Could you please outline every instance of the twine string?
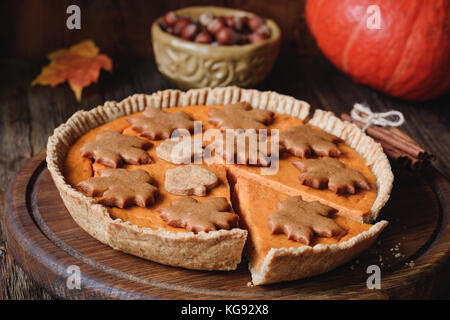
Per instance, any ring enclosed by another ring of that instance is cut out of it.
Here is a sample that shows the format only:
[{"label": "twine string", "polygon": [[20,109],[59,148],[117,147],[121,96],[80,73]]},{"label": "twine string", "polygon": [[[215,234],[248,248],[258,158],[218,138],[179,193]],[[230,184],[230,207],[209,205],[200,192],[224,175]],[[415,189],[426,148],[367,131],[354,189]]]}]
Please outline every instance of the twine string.
[{"label": "twine string", "polygon": [[361,131],[365,132],[370,125],[376,125],[384,127],[388,126],[395,127],[401,126],[405,121],[403,114],[399,111],[395,110],[389,110],[391,111],[377,113],[372,111],[369,106],[359,103],[355,103],[351,112],[351,116],[352,118],[365,124]]}]

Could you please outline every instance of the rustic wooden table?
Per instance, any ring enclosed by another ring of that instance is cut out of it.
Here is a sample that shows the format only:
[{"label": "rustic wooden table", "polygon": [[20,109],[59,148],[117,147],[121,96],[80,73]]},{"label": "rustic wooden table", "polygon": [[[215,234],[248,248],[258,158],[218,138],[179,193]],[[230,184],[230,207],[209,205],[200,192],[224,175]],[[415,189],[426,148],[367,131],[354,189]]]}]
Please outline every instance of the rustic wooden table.
[{"label": "rustic wooden table", "polygon": [[[31,87],[30,83],[39,72],[45,61],[0,60],[0,146],[0,224],[2,225],[4,210],[4,194],[19,168],[31,157],[45,148],[46,142],[53,129],[79,109],[89,109],[102,103],[107,100],[120,100],[134,93],[150,93],[161,89],[173,88],[171,84],[158,73],[153,61],[115,61],[113,74],[102,72],[98,85],[92,85],[83,91],[83,101],[78,103],[67,85],[61,85],[55,88],[41,87]],[[314,107],[333,111],[337,113],[348,112],[355,102],[367,102],[375,112],[396,109],[404,113],[407,122],[402,128],[424,147],[436,155],[437,159],[433,164],[446,178],[450,179],[450,95],[424,103],[412,103],[394,99],[352,82],[348,77],[339,72],[321,56],[284,56],[279,58],[272,75],[258,89],[275,91],[308,101]],[[32,282],[28,276],[15,263],[5,247],[0,231],[0,299],[51,299],[48,293]],[[443,298],[450,297],[448,289]]]}]

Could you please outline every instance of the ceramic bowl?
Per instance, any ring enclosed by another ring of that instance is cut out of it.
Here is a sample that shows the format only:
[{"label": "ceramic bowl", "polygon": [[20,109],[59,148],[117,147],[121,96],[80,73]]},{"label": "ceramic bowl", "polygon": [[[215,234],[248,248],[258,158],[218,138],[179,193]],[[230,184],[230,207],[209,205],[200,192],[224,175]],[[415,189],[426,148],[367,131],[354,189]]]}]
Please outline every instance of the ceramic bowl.
[{"label": "ceramic bowl", "polygon": [[[233,85],[244,87],[252,87],[260,83],[270,74],[279,51],[281,36],[280,28],[273,20],[266,19],[267,26],[271,29],[271,37],[261,42],[252,44],[225,46],[206,44],[200,44],[182,39],[166,32],[160,28],[162,17],[153,22],[151,30],[154,54],[158,70],[166,77],[181,89],[208,87],[217,87]],[[255,14],[245,11],[220,7],[188,7],[175,11],[179,15],[185,15],[195,19],[203,12],[210,11],[218,16],[242,15],[251,16]]]}]

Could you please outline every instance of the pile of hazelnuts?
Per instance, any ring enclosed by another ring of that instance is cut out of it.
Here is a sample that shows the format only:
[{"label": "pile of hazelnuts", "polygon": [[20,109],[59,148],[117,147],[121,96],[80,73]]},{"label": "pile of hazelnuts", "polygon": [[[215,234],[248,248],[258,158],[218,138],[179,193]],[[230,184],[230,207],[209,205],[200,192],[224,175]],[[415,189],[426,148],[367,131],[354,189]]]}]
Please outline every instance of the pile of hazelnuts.
[{"label": "pile of hazelnuts", "polygon": [[188,17],[184,16],[180,17],[175,12],[171,11],[165,14],[160,26],[165,31],[173,35],[189,41],[193,41],[197,43],[219,45],[242,45],[250,43],[257,43],[265,40],[269,38],[271,34],[270,29],[263,18],[259,16],[254,16],[248,17],[243,15],[239,15],[222,17],[215,16],[212,12],[205,12],[200,15],[196,21]]}]

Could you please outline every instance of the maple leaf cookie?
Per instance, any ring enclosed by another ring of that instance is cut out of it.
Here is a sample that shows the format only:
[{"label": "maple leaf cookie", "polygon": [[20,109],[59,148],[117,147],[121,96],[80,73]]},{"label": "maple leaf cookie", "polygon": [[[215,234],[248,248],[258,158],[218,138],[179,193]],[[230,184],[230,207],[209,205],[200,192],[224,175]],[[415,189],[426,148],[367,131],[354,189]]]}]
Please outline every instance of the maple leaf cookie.
[{"label": "maple leaf cookie", "polygon": [[341,139],[324,131],[311,128],[311,126],[301,125],[291,127],[280,133],[280,143],[291,153],[295,156],[303,158],[308,158],[313,155],[320,156],[338,157],[342,153],[337,146],[337,143],[341,142]]},{"label": "maple leaf cookie", "polygon": [[217,126],[223,131],[227,129],[234,130],[240,129],[245,130],[254,129],[252,130],[266,129],[268,125],[272,123],[273,119],[273,113],[270,111],[252,108],[247,102],[241,102],[234,104],[226,104],[223,109],[213,108],[209,111],[209,122]]},{"label": "maple leaf cookie", "polygon": [[[216,154],[221,157],[229,163],[260,166],[265,167],[269,166],[273,160],[278,160],[280,146],[276,145],[272,146],[271,140],[259,139],[262,137],[254,132],[248,133],[236,133],[224,134],[218,137],[213,143],[214,149]],[[275,153],[272,153],[272,147],[274,147]]]},{"label": "maple leaf cookie", "polygon": [[300,183],[316,189],[322,189],[326,188],[338,194],[355,194],[357,187],[366,190],[370,190],[370,185],[367,179],[359,172],[355,170],[347,168],[344,164],[338,160],[330,158],[324,158],[322,159],[310,159],[293,162],[293,165],[301,171],[299,177]]},{"label": "maple leaf cookie", "polygon": [[151,107],[147,107],[143,113],[143,116],[126,119],[131,123],[131,128],[139,133],[144,137],[146,137],[152,140],[168,139],[174,130],[180,129],[184,129],[190,132],[194,131],[194,122],[184,111],[180,111],[172,113],[167,113],[159,108]]},{"label": "maple leaf cookie", "polygon": [[272,234],[276,234],[283,233],[287,235],[288,239],[300,242],[309,245],[315,234],[319,236],[326,237],[339,236],[345,234],[345,230],[343,229],[332,219],[328,216],[338,211],[337,210],[322,204],[316,201],[310,202],[303,201],[300,196],[293,196],[277,204],[277,210],[269,216],[269,224]]},{"label": "maple leaf cookie", "polygon": [[203,202],[199,202],[191,197],[184,197],[172,201],[170,206],[157,209],[159,210],[161,217],[167,224],[171,226],[184,228],[195,233],[212,231],[222,229],[230,229],[237,226],[238,217],[232,210],[227,200],[222,197],[216,197],[207,199]]},{"label": "maple leaf cookie", "polygon": [[89,178],[79,183],[76,187],[91,196],[100,197],[97,201],[102,204],[108,206],[113,206],[121,208],[127,207],[135,204],[141,207],[146,207],[154,203],[157,193],[157,187],[154,186],[154,180],[146,171],[141,169],[133,170],[104,168],[99,170],[99,176]]},{"label": "maple leaf cookie", "polygon": [[93,159],[97,162],[106,166],[116,168],[122,165],[124,162],[130,164],[147,164],[152,162],[152,161],[149,155],[145,150],[152,146],[151,142],[132,136],[126,136],[117,131],[110,131],[97,135],[95,141],[87,143],[81,147],[80,151],[83,157]]}]

